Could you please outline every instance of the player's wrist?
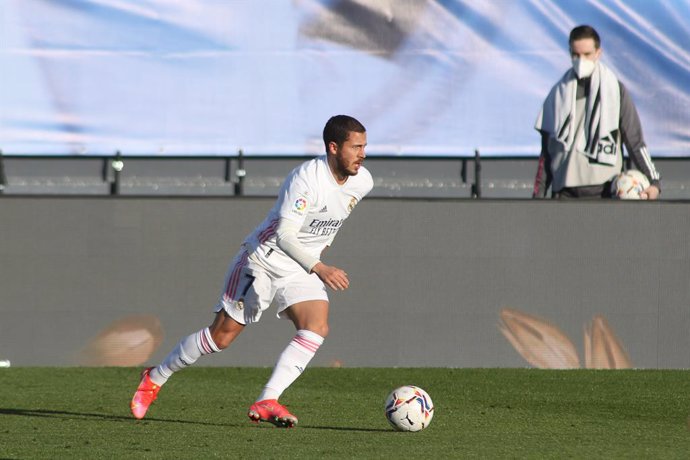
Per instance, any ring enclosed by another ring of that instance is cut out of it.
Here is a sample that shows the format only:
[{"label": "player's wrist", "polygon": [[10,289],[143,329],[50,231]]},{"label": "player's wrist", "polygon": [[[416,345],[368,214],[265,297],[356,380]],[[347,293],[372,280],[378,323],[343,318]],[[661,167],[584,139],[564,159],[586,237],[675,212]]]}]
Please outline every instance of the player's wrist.
[{"label": "player's wrist", "polygon": [[324,265],[320,260],[316,260],[316,262],[309,268],[308,272],[311,273],[319,274]]}]

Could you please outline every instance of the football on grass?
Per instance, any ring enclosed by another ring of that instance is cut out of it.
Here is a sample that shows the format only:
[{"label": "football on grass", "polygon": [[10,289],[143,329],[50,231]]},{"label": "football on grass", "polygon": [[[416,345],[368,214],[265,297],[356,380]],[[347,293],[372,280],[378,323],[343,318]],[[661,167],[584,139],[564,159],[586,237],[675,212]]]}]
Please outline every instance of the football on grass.
[{"label": "football on grass", "polygon": [[430,423],[434,414],[434,407],[430,396],[422,389],[418,387],[409,385],[400,387],[392,391],[387,398],[385,406],[385,413],[388,420],[395,430],[402,431],[410,431],[414,432],[419,431],[427,427]]},{"label": "football on grass", "polygon": [[611,193],[614,198],[625,199],[640,199],[640,193],[650,186],[650,184],[646,176],[638,170],[634,170],[630,169],[621,173],[613,180],[611,187]]}]

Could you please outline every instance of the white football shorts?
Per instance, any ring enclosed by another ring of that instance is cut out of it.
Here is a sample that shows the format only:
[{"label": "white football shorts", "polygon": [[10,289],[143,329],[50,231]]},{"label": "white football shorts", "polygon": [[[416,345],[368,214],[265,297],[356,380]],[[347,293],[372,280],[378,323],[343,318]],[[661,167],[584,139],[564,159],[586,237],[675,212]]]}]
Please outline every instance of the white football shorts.
[{"label": "white football shorts", "polygon": [[289,306],[300,302],[312,300],[329,300],[325,286],[316,274],[309,274],[300,268],[292,274],[282,277],[276,277],[255,262],[244,246],[229,265],[219,300],[214,312],[225,310],[230,317],[242,324],[251,324],[259,321],[262,314],[274,301],[277,305],[277,318],[288,319],[284,312]]}]

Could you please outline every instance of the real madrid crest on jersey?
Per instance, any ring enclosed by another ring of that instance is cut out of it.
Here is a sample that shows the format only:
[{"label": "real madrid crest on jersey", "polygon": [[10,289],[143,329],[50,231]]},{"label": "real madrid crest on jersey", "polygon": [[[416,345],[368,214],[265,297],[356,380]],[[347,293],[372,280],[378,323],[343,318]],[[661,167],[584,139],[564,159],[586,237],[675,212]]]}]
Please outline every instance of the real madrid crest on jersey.
[{"label": "real madrid crest on jersey", "polygon": [[351,213],[354,208],[358,202],[358,201],[356,198],[352,197],[347,208],[348,213]]}]

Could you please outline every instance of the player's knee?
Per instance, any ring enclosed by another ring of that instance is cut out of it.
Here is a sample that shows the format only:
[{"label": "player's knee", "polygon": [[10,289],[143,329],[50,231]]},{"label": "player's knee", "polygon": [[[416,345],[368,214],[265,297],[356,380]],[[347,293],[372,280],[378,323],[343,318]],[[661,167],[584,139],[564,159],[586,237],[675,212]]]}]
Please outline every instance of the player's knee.
[{"label": "player's knee", "polygon": [[215,322],[210,327],[211,337],[218,349],[222,350],[228,347],[241,332],[245,326],[238,323],[233,320],[229,320],[221,323]]},{"label": "player's knee", "polygon": [[326,323],[322,324],[316,325],[313,327],[308,329],[315,333],[324,338],[326,338],[329,332],[329,325]]},{"label": "player's knee", "polygon": [[232,341],[232,338],[228,335],[230,334],[225,334],[221,332],[214,335],[212,335],[212,337],[218,349],[222,350],[228,347]]}]

